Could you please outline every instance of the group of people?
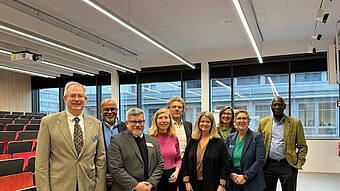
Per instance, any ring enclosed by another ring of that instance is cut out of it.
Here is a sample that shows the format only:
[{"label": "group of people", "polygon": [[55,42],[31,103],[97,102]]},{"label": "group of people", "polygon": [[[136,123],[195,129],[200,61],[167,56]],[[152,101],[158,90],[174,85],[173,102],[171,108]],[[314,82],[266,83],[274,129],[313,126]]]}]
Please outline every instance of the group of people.
[{"label": "group of people", "polygon": [[82,112],[87,100],[86,87],[76,82],[70,82],[66,84],[63,98],[67,106],[65,111],[49,115],[42,119],[38,136],[35,171],[37,190],[44,190],[102,191],[106,190],[117,191],[149,191],[153,190],[164,191],[222,191],[226,190],[235,191],[275,191],[279,178],[283,191],[296,191],[298,169],[302,169],[308,149],[300,120],[284,115],[286,105],[282,97],[274,97],[271,103],[272,115],[261,119],[256,132],[249,129],[250,117],[248,112],[242,109],[235,111],[230,107],[225,107],[220,110],[218,125],[211,112],[206,111],[199,113],[193,128],[191,123],[183,120],[185,105],[184,100],[179,97],[174,97],[169,100],[166,108],[161,108],[154,114],[148,135],[144,133],[145,123],[145,115],[143,110],[138,108],[131,108],[126,113],[126,122],[120,121],[117,116],[118,108],[116,102],[112,99],[102,100],[101,107],[102,122]]}]

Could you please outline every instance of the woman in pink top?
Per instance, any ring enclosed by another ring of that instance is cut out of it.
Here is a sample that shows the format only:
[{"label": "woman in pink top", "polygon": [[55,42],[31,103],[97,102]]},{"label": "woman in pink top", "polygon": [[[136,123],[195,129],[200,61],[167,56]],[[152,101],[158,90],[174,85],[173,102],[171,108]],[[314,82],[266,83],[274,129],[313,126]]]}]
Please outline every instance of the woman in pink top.
[{"label": "woman in pink top", "polygon": [[158,110],[155,114],[153,118],[151,127],[149,131],[149,134],[154,137],[157,138],[160,145],[161,151],[162,156],[164,160],[164,171],[160,181],[157,186],[157,190],[162,191],[177,191],[177,186],[176,182],[180,168],[182,163],[180,154],[179,143],[177,136],[175,134],[175,128],[171,122],[170,113],[168,109],[163,108]]}]

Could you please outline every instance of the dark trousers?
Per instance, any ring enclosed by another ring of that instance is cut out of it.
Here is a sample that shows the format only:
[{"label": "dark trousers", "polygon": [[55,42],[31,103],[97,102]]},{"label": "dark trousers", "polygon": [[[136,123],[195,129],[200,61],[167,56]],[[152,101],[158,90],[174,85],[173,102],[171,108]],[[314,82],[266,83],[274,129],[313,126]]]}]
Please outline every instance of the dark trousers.
[{"label": "dark trousers", "polygon": [[267,159],[266,163],[263,168],[265,181],[266,185],[266,191],[276,191],[277,183],[278,180],[280,180],[282,189],[282,191],[296,191],[297,183],[297,178],[298,170],[290,165],[287,161],[286,159],[279,161],[271,159]]},{"label": "dark trousers", "polygon": [[203,184],[204,184],[203,180],[197,180],[197,185],[198,191],[204,191],[203,188]]},{"label": "dark trousers", "polygon": [[175,172],[175,168],[167,170],[166,171],[165,169],[160,180],[157,186],[157,190],[160,191],[177,191],[177,184],[176,182],[172,183],[169,182],[169,179],[171,175]]},{"label": "dark trousers", "polygon": [[178,191],[186,191],[185,182],[184,184],[183,179],[182,170],[180,170],[178,175],[177,182],[178,187]]}]

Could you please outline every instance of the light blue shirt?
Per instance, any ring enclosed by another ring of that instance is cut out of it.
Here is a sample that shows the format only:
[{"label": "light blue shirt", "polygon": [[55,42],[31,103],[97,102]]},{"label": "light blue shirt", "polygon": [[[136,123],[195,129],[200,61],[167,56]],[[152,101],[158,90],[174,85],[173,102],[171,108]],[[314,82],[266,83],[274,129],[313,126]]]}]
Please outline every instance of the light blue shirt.
[{"label": "light blue shirt", "polygon": [[104,134],[106,146],[107,150],[110,144],[110,140],[111,136],[119,133],[118,128],[118,126],[117,126],[120,122],[117,118],[116,121],[114,125],[112,126],[106,122],[105,121],[103,122],[104,126]]},{"label": "light blue shirt", "polygon": [[284,118],[285,120],[284,116],[280,121],[276,121],[273,117],[272,131],[271,146],[270,144],[269,158],[277,160],[281,160],[286,158],[284,148]]}]

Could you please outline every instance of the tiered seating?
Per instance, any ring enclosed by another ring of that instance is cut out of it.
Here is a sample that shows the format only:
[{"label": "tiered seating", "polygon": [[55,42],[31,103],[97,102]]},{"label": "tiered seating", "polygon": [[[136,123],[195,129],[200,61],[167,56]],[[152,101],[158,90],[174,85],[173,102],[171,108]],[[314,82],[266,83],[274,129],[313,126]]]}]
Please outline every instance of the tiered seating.
[{"label": "tiered seating", "polygon": [[31,119],[29,124],[40,124],[41,120],[42,119]]},{"label": "tiered seating", "polygon": [[26,130],[24,131],[19,131],[18,135],[17,140],[24,140],[33,139],[37,139],[38,131],[36,130]]},{"label": "tiered seating", "polygon": [[8,111],[0,111],[0,118],[4,117],[6,114],[10,114],[12,112]]},{"label": "tiered seating", "polygon": [[0,154],[0,162],[2,160],[11,159],[12,158],[11,154]]},{"label": "tiered seating", "polygon": [[6,129],[3,130],[10,131],[20,131],[24,130],[25,124],[7,124],[7,125]]},{"label": "tiered seating", "polygon": [[35,149],[36,141],[41,120],[42,117],[46,116],[45,114],[41,114],[18,112],[0,112],[0,191],[4,190],[9,191],[15,190],[28,191],[36,190],[32,173],[35,173]]},{"label": "tiered seating", "polygon": [[1,160],[0,163],[0,176],[10,175],[12,174],[21,173],[22,171],[24,160],[25,159],[21,158],[19,159],[13,159]]},{"label": "tiered seating", "polygon": [[30,121],[30,119],[26,118],[21,118],[23,117],[19,118],[15,118],[13,122],[13,124],[28,124]]},{"label": "tiered seating", "polygon": [[8,147],[6,151],[5,152],[6,154],[10,154],[24,152],[28,152],[32,151],[33,147],[33,141],[31,140],[28,140],[24,141],[9,141],[8,143]]},{"label": "tiered seating", "polygon": [[24,160],[23,167],[22,171],[26,171],[27,169],[28,164],[29,160],[29,158],[34,157],[35,157],[36,153],[34,152],[24,152],[20,153],[14,153],[13,155],[13,159],[19,158],[23,158]]},{"label": "tiered seating", "polygon": [[20,189],[24,189],[34,187],[33,178],[33,173],[31,172],[25,172],[21,173],[18,173],[0,177],[0,190],[3,191],[16,191]]},{"label": "tiered seating", "polygon": [[38,131],[40,127],[40,124],[28,124],[25,126],[25,130],[34,130]]}]

